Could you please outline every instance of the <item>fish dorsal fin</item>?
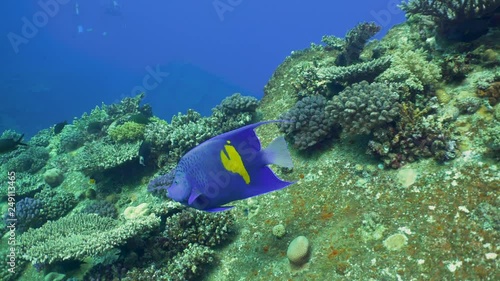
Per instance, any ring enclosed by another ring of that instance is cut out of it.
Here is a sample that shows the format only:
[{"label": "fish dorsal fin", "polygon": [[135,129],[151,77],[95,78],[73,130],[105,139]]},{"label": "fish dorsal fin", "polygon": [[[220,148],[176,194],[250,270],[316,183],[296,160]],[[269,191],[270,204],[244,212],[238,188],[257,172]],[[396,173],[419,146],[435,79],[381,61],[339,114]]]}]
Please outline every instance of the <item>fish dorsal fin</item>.
[{"label": "fish dorsal fin", "polygon": [[261,145],[259,140],[254,130],[258,127],[265,124],[271,123],[284,122],[288,122],[283,120],[271,120],[267,121],[264,121],[248,125],[226,133],[222,134],[218,136],[214,137],[214,139],[222,140],[225,142],[230,139],[232,143],[237,149],[242,149],[257,151],[261,150]]}]

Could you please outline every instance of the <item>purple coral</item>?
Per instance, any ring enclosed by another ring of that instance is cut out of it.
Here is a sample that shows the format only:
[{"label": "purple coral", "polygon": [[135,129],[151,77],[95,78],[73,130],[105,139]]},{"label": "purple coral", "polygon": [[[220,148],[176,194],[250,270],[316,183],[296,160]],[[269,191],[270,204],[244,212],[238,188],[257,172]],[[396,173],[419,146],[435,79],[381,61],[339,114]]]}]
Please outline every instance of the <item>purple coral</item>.
[{"label": "purple coral", "polygon": [[166,174],[161,175],[157,177],[150,181],[148,185],[148,191],[151,192],[161,192],[162,190],[166,190],[172,183],[174,179],[175,173],[175,169],[172,169],[171,171]]}]

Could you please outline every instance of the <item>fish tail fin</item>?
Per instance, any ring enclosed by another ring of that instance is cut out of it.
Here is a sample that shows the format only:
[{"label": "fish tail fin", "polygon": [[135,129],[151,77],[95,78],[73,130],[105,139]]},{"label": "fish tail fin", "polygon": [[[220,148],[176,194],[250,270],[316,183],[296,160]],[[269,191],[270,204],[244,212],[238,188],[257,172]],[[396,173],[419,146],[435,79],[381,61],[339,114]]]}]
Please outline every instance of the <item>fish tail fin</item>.
[{"label": "fish tail fin", "polygon": [[27,144],[21,142],[25,134],[22,134],[17,141],[16,140],[17,145],[22,145],[27,146]]},{"label": "fish tail fin", "polygon": [[289,168],[293,168],[293,164],[291,156],[289,151],[287,147],[287,144],[283,136],[281,136],[274,139],[263,151],[263,159],[266,164],[275,164],[284,167]]}]

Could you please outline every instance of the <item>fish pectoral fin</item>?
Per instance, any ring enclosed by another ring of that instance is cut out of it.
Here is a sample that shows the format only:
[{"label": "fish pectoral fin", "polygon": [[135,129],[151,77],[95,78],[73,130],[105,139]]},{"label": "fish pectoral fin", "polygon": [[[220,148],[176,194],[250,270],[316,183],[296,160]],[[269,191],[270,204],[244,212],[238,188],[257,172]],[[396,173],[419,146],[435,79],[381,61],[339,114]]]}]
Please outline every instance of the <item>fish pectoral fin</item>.
[{"label": "fish pectoral fin", "polygon": [[201,194],[198,190],[194,189],[193,190],[190,195],[188,199],[188,204],[191,205]]},{"label": "fish pectoral fin", "polygon": [[204,211],[211,212],[219,212],[228,210],[234,208],[234,206],[225,206],[221,207],[214,208],[208,209]]}]

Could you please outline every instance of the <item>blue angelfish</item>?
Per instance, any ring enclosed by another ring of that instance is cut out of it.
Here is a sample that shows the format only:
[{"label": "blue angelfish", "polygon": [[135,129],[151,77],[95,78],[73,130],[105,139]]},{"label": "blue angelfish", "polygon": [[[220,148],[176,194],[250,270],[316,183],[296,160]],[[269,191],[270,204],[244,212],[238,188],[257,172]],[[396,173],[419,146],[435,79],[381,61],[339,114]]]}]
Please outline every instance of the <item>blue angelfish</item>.
[{"label": "blue angelfish", "polygon": [[181,158],[175,171],[173,184],[167,190],[167,196],[176,201],[193,208],[210,212],[216,212],[231,209],[233,206],[222,206],[230,202],[259,195],[284,188],[294,183],[280,180],[267,165],[274,164],[284,167],[292,168],[293,164],[284,137],[278,137],[264,149],[261,149],[261,144],[254,130],[261,125],[273,122],[284,122],[282,121],[265,121],[248,125],[212,138],[192,149]]}]

